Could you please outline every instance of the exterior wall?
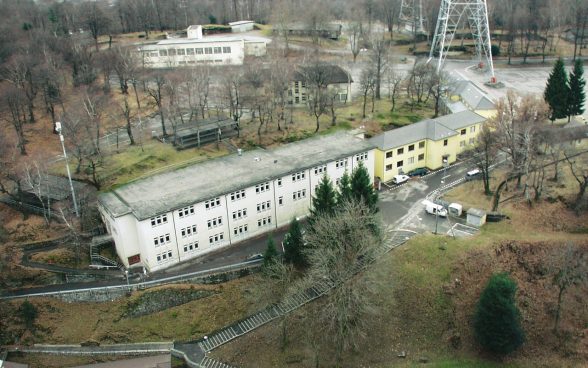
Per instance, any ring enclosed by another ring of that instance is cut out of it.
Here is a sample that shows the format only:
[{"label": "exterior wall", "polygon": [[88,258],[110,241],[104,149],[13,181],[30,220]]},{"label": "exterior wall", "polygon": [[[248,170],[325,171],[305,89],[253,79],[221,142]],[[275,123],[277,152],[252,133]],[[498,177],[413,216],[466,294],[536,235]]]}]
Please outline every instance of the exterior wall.
[{"label": "exterior wall", "polygon": [[474,112],[482,116],[487,119],[489,119],[495,117],[497,113],[497,110],[495,109],[491,109],[487,110],[474,110]]},{"label": "exterior wall", "polygon": [[447,156],[448,160],[448,164],[454,163],[456,161],[458,148],[459,148],[459,141],[458,136],[454,136],[447,138],[447,146],[444,145],[444,139],[436,141],[427,140],[427,145],[426,162],[429,169],[435,170],[443,167],[443,157]]},{"label": "exterior wall", "polygon": [[[388,182],[396,175],[409,172],[414,169],[424,167],[429,167],[427,159],[427,149],[429,145],[429,140],[424,139],[408,144],[400,145],[385,151],[379,151],[378,155],[380,160],[380,169],[383,176],[379,176],[384,182]],[[402,161],[402,166],[398,166],[400,161]],[[402,149],[402,153],[398,152]]]},{"label": "exterior wall", "polygon": [[[288,103],[297,106],[303,106],[307,104],[310,95],[305,81],[291,81],[288,93]],[[351,101],[351,83],[336,83],[328,85],[328,91],[331,96],[337,94],[336,102],[342,103],[343,104]]]},{"label": "exterior wall", "polygon": [[232,33],[237,33],[250,31],[254,29],[254,24],[252,21],[251,23],[247,23],[236,25],[231,25],[231,29]]},{"label": "exterior wall", "polygon": [[[185,43],[152,45],[144,48],[142,52],[143,62],[146,67],[159,68],[167,68],[200,64],[241,65],[244,59],[245,51],[244,40],[216,42],[207,42],[203,40],[194,40],[194,43],[187,39]],[[170,53],[175,53],[175,55],[170,55]],[[210,50],[210,53],[205,53]]]},{"label": "exterior wall", "polygon": [[257,41],[246,41],[244,44],[244,54],[247,56],[254,56],[258,57],[265,56],[267,52],[267,46],[265,42],[263,41],[255,42]]},{"label": "exterior wall", "polygon": [[473,148],[476,143],[477,137],[482,127],[482,123],[477,123],[479,124],[474,124],[458,130],[456,132],[460,135],[456,137],[458,141],[457,154],[459,154],[465,151]]},{"label": "exterior wall", "polygon": [[[335,185],[346,170],[350,173],[362,160],[372,179],[374,174],[374,150],[369,150],[364,153],[285,175],[280,178],[261,183],[242,189],[238,198],[229,193],[162,214],[155,218],[137,221],[132,213],[113,219],[104,208],[100,208],[105,223],[115,242],[118,255],[128,268],[128,257],[139,254],[143,265],[151,272],[163,269],[172,265],[271,231],[276,228],[287,225],[293,217],[303,217],[308,215],[315,189],[325,171]],[[239,216],[238,212],[244,210],[247,214]],[[209,227],[209,221],[212,225],[215,219],[217,224]],[[221,233],[223,238],[214,239]]]}]

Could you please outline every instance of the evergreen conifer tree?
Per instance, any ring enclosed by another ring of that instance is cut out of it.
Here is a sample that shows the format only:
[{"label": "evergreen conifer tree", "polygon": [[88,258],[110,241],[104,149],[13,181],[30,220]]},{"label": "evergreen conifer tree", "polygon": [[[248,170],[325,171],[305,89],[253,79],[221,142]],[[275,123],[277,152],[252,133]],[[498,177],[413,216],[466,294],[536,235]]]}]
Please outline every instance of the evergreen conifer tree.
[{"label": "evergreen conifer tree", "polygon": [[570,88],[570,92],[568,104],[569,108],[568,112],[570,116],[580,115],[584,113],[584,104],[586,99],[585,92],[584,88],[586,83],[583,74],[583,61],[579,59],[576,59],[573,69],[570,75],[570,80],[569,84]]},{"label": "evergreen conifer tree", "polygon": [[556,62],[548,79],[544,94],[544,98],[550,108],[550,120],[554,121],[556,119],[563,118],[568,116],[568,100],[570,92],[567,75],[564,66],[563,60],[560,57]]},{"label": "evergreen conifer tree", "polygon": [[346,170],[343,175],[340,179],[338,186],[338,191],[336,201],[339,206],[348,201],[352,199],[351,178]]},{"label": "evergreen conifer tree", "polygon": [[312,198],[312,207],[310,213],[310,220],[312,223],[312,219],[323,214],[331,215],[334,213],[336,206],[336,198],[337,194],[335,190],[329,177],[325,174],[321,179],[315,192],[315,196]]},{"label": "evergreen conifer tree", "polygon": [[262,268],[265,268],[270,264],[278,259],[278,253],[276,249],[273,237],[270,236],[268,239],[267,246],[263,256],[264,256],[263,264]]},{"label": "evergreen conifer tree", "polygon": [[482,347],[493,353],[506,354],[510,353],[517,349],[524,341],[524,334],[520,325],[520,313],[515,304],[516,283],[505,273],[494,274],[490,279],[486,287],[483,291],[478,302],[474,318],[474,326],[476,338]]},{"label": "evergreen conifer tree", "polygon": [[293,264],[295,267],[300,268],[305,267],[306,261],[304,254],[304,241],[303,236],[302,227],[299,221],[295,218],[293,218],[290,224],[289,230],[287,234],[285,235],[283,244],[284,246],[284,258],[285,262]]},{"label": "evergreen conifer tree", "polygon": [[357,168],[352,173],[350,186],[351,186],[352,197],[359,202],[363,201],[373,213],[377,212],[377,206],[378,194],[375,190],[371,182],[367,168],[360,162]]}]

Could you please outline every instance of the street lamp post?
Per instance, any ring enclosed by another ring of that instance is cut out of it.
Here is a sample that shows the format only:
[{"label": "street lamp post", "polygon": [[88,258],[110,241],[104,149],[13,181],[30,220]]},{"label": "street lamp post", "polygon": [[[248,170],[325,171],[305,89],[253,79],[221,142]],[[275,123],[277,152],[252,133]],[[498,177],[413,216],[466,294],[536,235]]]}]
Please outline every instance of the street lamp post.
[{"label": "street lamp post", "polygon": [[79,217],[79,214],[77,202],[73,185],[69,166],[65,147],[64,142],[64,138],[62,134],[62,130],[61,123],[56,121],[55,126],[55,130],[59,135],[60,139],[66,164],[66,167],[69,183],[73,201],[76,217]]}]

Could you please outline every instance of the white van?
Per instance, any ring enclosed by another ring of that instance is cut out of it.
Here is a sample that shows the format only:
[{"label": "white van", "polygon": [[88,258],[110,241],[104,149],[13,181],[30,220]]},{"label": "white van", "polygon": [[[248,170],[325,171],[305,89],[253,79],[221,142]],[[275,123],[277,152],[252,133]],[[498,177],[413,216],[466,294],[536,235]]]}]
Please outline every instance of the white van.
[{"label": "white van", "polygon": [[478,169],[474,169],[472,170],[467,172],[465,178],[468,181],[476,179],[481,176],[481,171]]},{"label": "white van", "polygon": [[425,200],[421,203],[425,206],[425,211],[430,214],[435,215],[437,215],[441,217],[446,217],[447,215],[447,210],[441,205],[439,205],[427,200]]}]

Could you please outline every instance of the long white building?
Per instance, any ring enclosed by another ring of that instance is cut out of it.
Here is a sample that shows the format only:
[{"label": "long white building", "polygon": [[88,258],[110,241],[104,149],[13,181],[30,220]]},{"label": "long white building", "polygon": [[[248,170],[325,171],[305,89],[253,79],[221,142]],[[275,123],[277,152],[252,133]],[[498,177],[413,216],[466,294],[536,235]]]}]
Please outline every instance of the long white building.
[{"label": "long white building", "polygon": [[370,178],[374,176],[374,148],[372,144],[344,133],[339,133],[289,144],[273,150],[255,150],[214,159],[188,167],[139,180],[100,195],[98,207],[108,231],[113,237],[118,255],[126,267],[133,266],[143,266],[150,271],[160,270],[172,265],[259,235],[288,224],[292,218],[308,215],[311,199],[322,176],[326,174],[336,184],[346,170],[350,172],[362,161],[370,173]]}]

